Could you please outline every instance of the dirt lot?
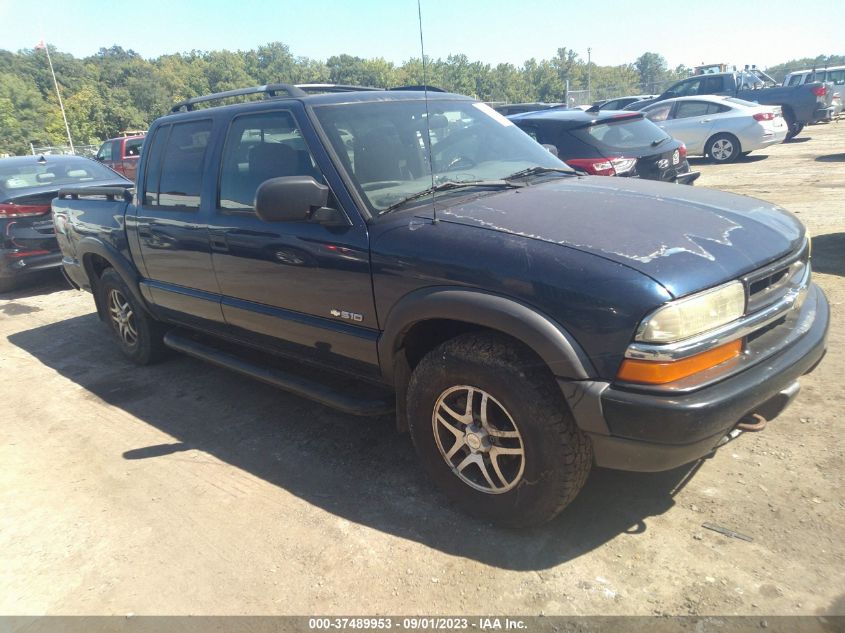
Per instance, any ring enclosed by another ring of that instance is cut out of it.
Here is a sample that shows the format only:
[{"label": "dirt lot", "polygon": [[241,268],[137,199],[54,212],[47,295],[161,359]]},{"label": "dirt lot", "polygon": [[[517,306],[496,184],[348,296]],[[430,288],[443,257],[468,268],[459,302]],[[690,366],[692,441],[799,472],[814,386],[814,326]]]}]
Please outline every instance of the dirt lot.
[{"label": "dirt lot", "polygon": [[[93,300],[55,280],[0,298],[0,614],[625,614],[845,614],[845,493],[843,489],[843,393],[845,321],[845,122],[808,128],[797,141],[753,154],[738,165],[716,167],[697,160],[703,175],[697,184],[765,198],[798,213],[814,235],[814,277],[829,295],[833,312],[829,355],[817,371],[804,379],[798,401],[763,433],[744,435],[701,464],[658,475],[595,471],[578,500],[551,525],[517,533],[496,529],[454,511],[420,474],[408,437],[394,434],[390,419],[353,419],[195,360],[178,356],[159,366],[137,369],[122,359],[93,314]],[[700,526],[710,521],[754,538],[751,542],[728,538]]]}]

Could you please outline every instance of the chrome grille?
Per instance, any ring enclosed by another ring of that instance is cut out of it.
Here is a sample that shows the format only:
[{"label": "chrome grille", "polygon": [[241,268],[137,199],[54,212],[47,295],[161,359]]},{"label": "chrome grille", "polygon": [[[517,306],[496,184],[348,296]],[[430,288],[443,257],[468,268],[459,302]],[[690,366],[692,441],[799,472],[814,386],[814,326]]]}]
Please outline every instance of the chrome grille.
[{"label": "chrome grille", "polygon": [[747,303],[746,314],[752,314],[777,302],[789,292],[797,287],[804,278],[809,262],[809,242],[807,240],[798,252],[791,255],[752,273],[743,278],[747,294]]}]

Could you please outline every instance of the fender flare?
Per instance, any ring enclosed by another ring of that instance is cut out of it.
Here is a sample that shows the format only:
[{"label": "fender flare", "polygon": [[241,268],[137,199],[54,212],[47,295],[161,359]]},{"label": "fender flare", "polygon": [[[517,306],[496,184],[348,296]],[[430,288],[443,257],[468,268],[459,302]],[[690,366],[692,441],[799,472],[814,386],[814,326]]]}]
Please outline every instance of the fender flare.
[{"label": "fender flare", "polygon": [[81,262],[93,289],[95,284],[93,282],[97,275],[91,267],[89,255],[95,254],[105,259],[120,276],[126,284],[133,296],[140,305],[149,310],[147,302],[140,292],[140,276],[133,263],[112,246],[99,239],[88,236],[81,239],[76,245],[77,259]]},{"label": "fender flare", "polygon": [[572,336],[559,324],[534,308],[511,298],[474,289],[449,286],[436,286],[419,289],[404,296],[389,312],[378,345],[379,358],[385,377],[391,382],[397,355],[402,355],[403,339],[412,326],[420,322],[433,319],[446,319],[468,323],[503,332],[523,342],[543,360],[555,376],[577,380],[593,379],[597,374],[588,357]]}]

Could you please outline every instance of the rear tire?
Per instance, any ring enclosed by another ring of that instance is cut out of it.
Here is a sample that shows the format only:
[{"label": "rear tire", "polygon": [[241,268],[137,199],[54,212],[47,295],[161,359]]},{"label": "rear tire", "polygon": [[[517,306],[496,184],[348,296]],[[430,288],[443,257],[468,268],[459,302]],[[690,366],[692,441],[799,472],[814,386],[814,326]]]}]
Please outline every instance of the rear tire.
[{"label": "rear tire", "polygon": [[163,324],[152,318],[143,306],[139,304],[120,275],[113,268],[108,268],[102,274],[97,287],[100,304],[103,308],[106,324],[116,341],[122,353],[133,362],[139,365],[148,365],[160,360],[167,350],[163,342],[163,336],[166,330]]},{"label": "rear tire", "polygon": [[804,124],[798,122],[790,109],[782,109],[782,114],[788,127],[788,131],[785,140],[790,140],[798,135],[804,129]]},{"label": "rear tire", "polygon": [[578,429],[552,376],[537,358],[505,337],[493,334],[468,333],[446,342],[426,355],[415,368],[409,384],[407,405],[409,428],[417,453],[427,473],[463,510],[505,526],[522,527],[541,524],[553,518],[574,499],[585,483],[592,464],[592,452],[589,438]]},{"label": "rear tire", "polygon": [[739,140],[735,136],[725,133],[719,133],[710,138],[707,143],[704,151],[713,163],[722,164],[733,162],[740,156],[742,152]]},{"label": "rear tire", "polygon": [[0,293],[6,293],[10,292],[15,289],[18,285],[18,280],[13,277],[5,278],[0,278]]}]

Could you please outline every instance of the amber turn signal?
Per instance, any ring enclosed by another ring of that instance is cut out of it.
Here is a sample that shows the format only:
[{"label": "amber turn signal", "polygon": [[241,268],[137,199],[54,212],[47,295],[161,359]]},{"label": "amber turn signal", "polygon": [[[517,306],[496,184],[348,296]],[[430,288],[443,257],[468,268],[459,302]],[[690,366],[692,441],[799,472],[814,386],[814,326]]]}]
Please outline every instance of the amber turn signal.
[{"label": "amber turn signal", "polygon": [[652,361],[629,359],[624,360],[616,378],[622,381],[645,384],[663,384],[682,379],[720,364],[738,356],[742,349],[742,341],[739,339],[710,350],[677,361]]}]

